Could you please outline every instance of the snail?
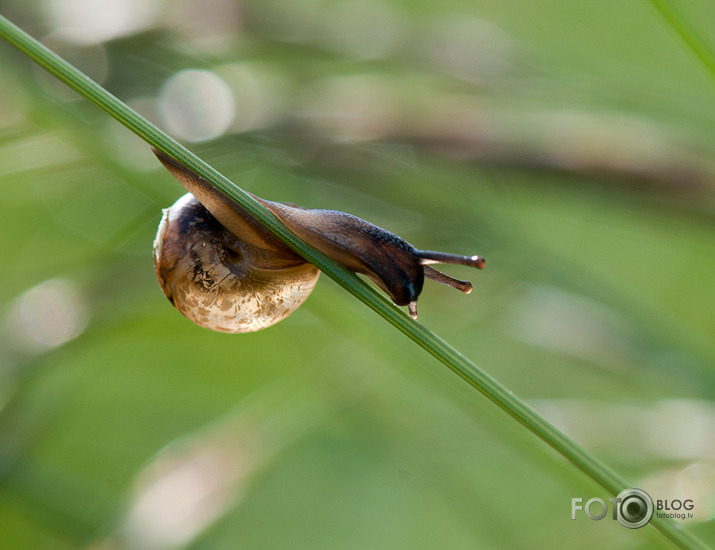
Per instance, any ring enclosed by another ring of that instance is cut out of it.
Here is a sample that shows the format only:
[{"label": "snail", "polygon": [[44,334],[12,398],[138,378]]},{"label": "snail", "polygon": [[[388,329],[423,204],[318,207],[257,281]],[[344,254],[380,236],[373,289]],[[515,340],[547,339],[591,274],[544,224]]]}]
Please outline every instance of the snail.
[{"label": "snail", "polygon": [[[154,149],[155,156],[189,192],[164,211],[154,244],[154,263],[157,276],[165,295],[178,310],[196,324],[216,331],[236,333],[251,332],[273,325],[288,316],[304,302],[317,282],[319,270],[281,242],[245,211],[199,176],[175,160]],[[463,256],[417,249],[400,237],[348,213],[331,210],[305,209],[294,205],[270,201],[250,195],[279,218],[292,232],[348,269],[365,275],[373,281],[399,306],[408,306],[409,315],[417,319],[416,301],[422,290],[425,277],[467,293],[472,291],[471,283],[453,278],[430,267],[437,263],[459,264],[483,269],[486,261],[480,256]]]}]

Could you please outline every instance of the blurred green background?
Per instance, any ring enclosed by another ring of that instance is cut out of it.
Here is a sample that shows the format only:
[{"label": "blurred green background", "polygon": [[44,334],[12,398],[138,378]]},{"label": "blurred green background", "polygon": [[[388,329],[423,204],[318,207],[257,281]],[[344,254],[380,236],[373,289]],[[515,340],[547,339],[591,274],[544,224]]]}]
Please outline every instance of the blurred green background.
[{"label": "blurred green background", "polygon": [[[190,0],[0,0],[0,13],[35,35],[244,188],[270,199],[348,211],[396,232],[420,248],[486,256],[485,272],[449,267],[449,273],[475,283],[471,296],[428,282],[418,304],[422,321],[653,498],[694,500],[694,520],[676,522],[715,544],[715,86],[712,78],[647,2],[327,0],[272,1]],[[571,520],[571,499],[611,496],[324,276],[305,305],[276,327],[248,335],[220,335],[195,327],[170,306],[155,280],[150,248],[162,210],[184,192],[141,141],[3,43],[0,47],[0,258],[0,536],[3,548],[190,549],[634,548],[670,547],[654,529],[627,530],[614,521]],[[685,14],[704,38],[715,20],[715,3],[681,3]]]}]

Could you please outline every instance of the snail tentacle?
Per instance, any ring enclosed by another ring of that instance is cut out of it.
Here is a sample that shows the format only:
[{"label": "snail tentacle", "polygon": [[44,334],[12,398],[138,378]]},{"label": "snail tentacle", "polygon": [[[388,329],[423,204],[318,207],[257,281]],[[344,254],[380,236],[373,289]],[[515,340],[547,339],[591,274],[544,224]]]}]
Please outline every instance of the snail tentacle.
[{"label": "snail tentacle", "polygon": [[471,293],[473,289],[472,284],[468,281],[460,280],[447,275],[435,269],[428,265],[424,266],[424,275],[429,279],[449,287],[455,288],[466,294]]}]

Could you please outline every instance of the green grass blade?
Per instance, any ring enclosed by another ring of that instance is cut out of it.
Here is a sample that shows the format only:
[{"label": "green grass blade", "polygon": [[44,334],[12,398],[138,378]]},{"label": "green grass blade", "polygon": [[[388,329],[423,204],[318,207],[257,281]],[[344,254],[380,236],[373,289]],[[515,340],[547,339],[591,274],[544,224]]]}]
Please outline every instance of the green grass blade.
[{"label": "green grass blade", "polygon": [[[251,214],[278,238],[313,264],[492,401],[528,429],[552,447],[593,480],[614,496],[631,486],[604,464],[560,431],[513,393],[431,331],[413,320],[355,275],[305,243],[287,229],[276,217],[229,180],[168,136],[88,77],[0,15],[0,36],[82,96],[102,109],[146,142],[180,162],[204,178]],[[679,547],[686,549],[708,548],[691,533],[681,529],[671,521],[654,516],[650,523]]]},{"label": "green grass blade", "polygon": [[700,61],[704,65],[714,79],[715,77],[715,55],[711,47],[703,40],[673,3],[668,0],[650,0],[650,2],[661,15],[686,44],[691,51]]}]

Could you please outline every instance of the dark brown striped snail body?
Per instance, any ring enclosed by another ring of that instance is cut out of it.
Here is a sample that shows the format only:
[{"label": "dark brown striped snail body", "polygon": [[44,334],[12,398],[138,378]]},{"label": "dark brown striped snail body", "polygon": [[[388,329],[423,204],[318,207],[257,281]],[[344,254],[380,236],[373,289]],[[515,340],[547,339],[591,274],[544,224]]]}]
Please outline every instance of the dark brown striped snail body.
[{"label": "dark brown striped snail body", "polygon": [[[223,332],[252,332],[272,325],[288,316],[307,298],[317,281],[319,271],[274,237],[246,212],[188,168],[161,153],[154,151],[160,161],[189,192],[164,212],[154,244],[154,259],[157,276],[166,296],[181,313],[200,326]],[[484,268],[485,260],[478,256],[461,256],[417,249],[400,237],[350,214],[333,210],[309,209],[265,200],[252,195],[298,236],[348,269],[366,275],[388,294],[395,304],[408,307],[411,317],[417,318],[416,301],[422,290],[425,277],[468,293],[473,289],[469,282],[457,280],[434,269],[430,264],[449,263]]]}]

